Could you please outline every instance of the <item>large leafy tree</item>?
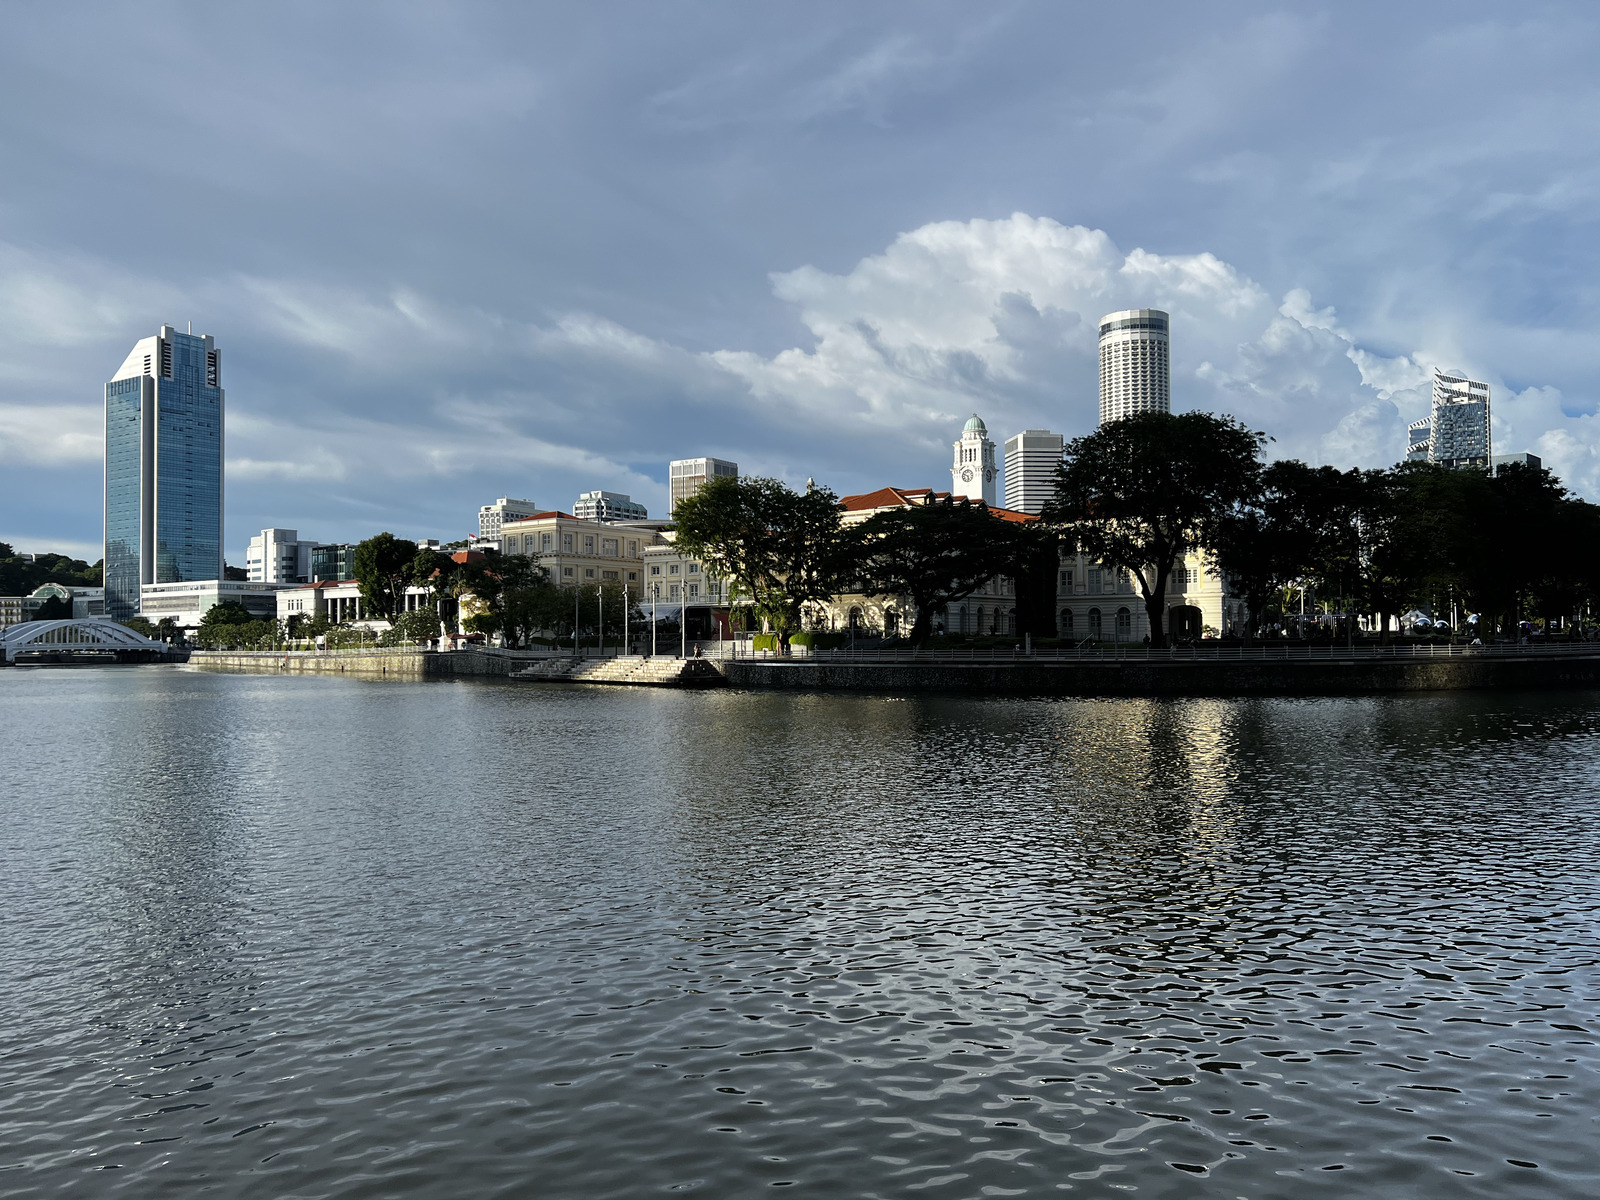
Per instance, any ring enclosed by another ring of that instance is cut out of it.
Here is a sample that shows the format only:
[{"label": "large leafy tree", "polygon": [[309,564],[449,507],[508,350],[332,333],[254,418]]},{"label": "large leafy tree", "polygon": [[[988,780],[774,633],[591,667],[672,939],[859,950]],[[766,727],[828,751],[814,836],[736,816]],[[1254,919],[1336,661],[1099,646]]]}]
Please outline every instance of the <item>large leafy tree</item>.
[{"label": "large leafy tree", "polygon": [[991,577],[1014,573],[1025,540],[1017,525],[997,517],[984,504],[948,496],[928,503],[876,512],[854,530],[855,588],[865,594],[902,596],[910,601],[916,612],[909,639],[918,647],[928,640],[934,614],[978,591]]},{"label": "large leafy tree", "polygon": [[786,642],[789,634],[799,628],[803,605],[823,601],[838,592],[848,565],[836,495],[828,489],[812,486],[799,494],[773,478],[714,478],[692,496],[678,502],[674,514],[677,548],[703,562],[711,573],[731,581],[737,594],[748,598],[756,610]]},{"label": "large leafy tree", "polygon": [[415,543],[398,539],[388,532],[382,532],[359,543],[353,557],[352,571],[359,585],[364,612],[368,619],[391,619],[402,609],[405,589],[412,576],[412,565],[419,551]]},{"label": "large leafy tree", "polygon": [[1148,617],[1152,647],[1166,646],[1166,593],[1173,569],[1187,551],[1209,546],[1223,522],[1254,500],[1260,485],[1260,451],[1267,438],[1232,418],[1194,412],[1181,414],[1145,413],[1117,420],[1069,443],[1058,473],[1056,494],[1045,510],[1044,518],[1089,556],[1109,566],[1129,571],[1138,583]]}]

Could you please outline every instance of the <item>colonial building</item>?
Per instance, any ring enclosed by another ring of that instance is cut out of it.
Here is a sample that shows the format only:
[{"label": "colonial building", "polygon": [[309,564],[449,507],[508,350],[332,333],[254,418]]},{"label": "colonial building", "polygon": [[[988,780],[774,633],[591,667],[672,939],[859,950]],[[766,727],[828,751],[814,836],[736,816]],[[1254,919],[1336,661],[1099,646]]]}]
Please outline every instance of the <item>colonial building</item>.
[{"label": "colonial building", "polygon": [[656,542],[660,534],[651,527],[586,520],[556,511],[549,511],[502,524],[501,539],[503,553],[532,556],[546,569],[552,581],[560,585],[627,584],[636,595],[642,584],[643,550]]},{"label": "colonial building", "polygon": [[[807,627],[837,631],[855,630],[863,634],[892,637],[905,635],[917,615],[906,597],[841,594],[825,604],[812,605],[807,612]],[[974,635],[1013,636],[1017,633],[1015,580],[1002,576],[989,580],[981,589],[933,618],[934,632],[966,633]],[[877,512],[929,504],[951,495],[926,488],[883,488],[873,492],[843,497],[840,502],[842,525],[860,524]],[[1003,521],[1034,522],[1038,517],[989,505],[992,512]],[[978,432],[983,432],[982,422],[978,420]]]}]

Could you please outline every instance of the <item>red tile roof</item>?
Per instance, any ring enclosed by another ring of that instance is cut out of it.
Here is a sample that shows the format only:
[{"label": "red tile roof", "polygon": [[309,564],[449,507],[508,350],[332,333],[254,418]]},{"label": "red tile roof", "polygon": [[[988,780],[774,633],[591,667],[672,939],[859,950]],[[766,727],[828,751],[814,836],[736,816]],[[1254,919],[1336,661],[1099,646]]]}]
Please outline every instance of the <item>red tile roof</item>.
[{"label": "red tile roof", "polygon": [[[925,504],[944,499],[950,494],[946,492],[936,492],[928,488],[905,488],[885,487],[873,492],[842,497],[839,506],[846,512],[860,512]],[[1020,523],[1038,521],[1038,516],[990,505],[989,511],[1000,519]]]}]

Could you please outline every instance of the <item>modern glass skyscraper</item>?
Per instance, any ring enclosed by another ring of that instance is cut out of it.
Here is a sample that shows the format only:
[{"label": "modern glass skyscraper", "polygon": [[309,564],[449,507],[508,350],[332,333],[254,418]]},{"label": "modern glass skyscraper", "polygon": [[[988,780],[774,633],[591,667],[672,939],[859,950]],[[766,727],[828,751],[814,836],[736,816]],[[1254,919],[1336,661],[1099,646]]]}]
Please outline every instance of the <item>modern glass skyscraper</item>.
[{"label": "modern glass skyscraper", "polygon": [[164,325],[157,336],[141,339],[105,388],[104,574],[106,614],[122,620],[139,612],[140,587],[145,584],[221,579],[223,572],[223,440],[224,394],[220,384],[220,357],[210,336],[186,334]]},{"label": "modern glass skyscraper", "polygon": [[1099,329],[1100,383],[1099,394],[1100,425],[1142,412],[1170,412],[1169,313],[1154,309],[1137,309],[1114,312],[1102,317]]},{"label": "modern glass skyscraper", "polygon": [[1426,461],[1456,468],[1490,469],[1492,456],[1490,389],[1488,384],[1434,369],[1431,415],[1408,425],[1407,460]]}]

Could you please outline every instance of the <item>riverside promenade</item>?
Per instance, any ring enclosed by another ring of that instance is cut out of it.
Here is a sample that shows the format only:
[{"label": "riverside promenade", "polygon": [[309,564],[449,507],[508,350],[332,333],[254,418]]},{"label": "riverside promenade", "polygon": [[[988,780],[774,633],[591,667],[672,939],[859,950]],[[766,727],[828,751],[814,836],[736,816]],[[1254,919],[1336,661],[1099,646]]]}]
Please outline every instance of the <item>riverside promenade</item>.
[{"label": "riverside promenade", "polygon": [[792,658],[737,656],[717,664],[732,686],[753,689],[1097,696],[1343,695],[1477,689],[1538,689],[1600,686],[1600,642],[1540,646],[1270,646],[1048,650],[833,651]]}]

